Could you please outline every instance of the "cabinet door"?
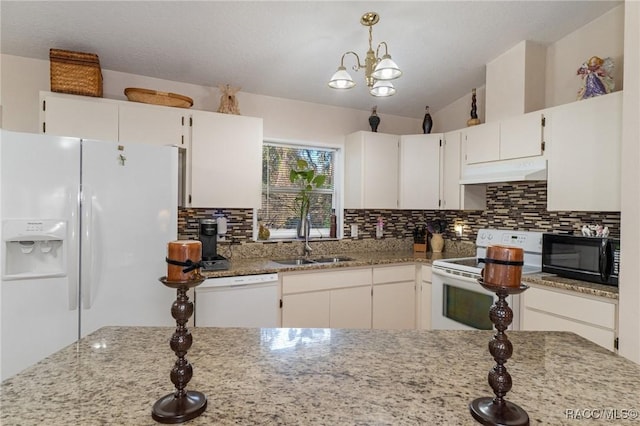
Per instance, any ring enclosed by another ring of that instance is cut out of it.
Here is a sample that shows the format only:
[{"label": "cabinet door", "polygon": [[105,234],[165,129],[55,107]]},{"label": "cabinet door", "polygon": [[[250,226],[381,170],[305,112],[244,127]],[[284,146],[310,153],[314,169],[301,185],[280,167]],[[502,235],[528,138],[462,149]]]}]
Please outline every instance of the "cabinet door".
[{"label": "cabinet door", "polygon": [[44,134],[110,141],[118,141],[118,103],[77,96],[63,96],[51,94],[43,94],[41,98],[41,122],[41,130]]},{"label": "cabinet door", "polygon": [[262,170],[262,119],[258,118],[198,111],[192,111],[191,146],[191,207],[242,208],[259,208],[261,204]]},{"label": "cabinet door", "polygon": [[418,329],[431,330],[431,294],[432,286],[431,282],[432,278],[432,267],[423,265],[421,268],[421,284],[419,290],[420,290],[418,302],[418,310],[419,314]]},{"label": "cabinet door", "polygon": [[622,92],[613,93],[557,107],[550,110],[550,120],[548,144],[548,195],[547,209],[551,211],[620,211],[621,149]]},{"label": "cabinet door", "polygon": [[459,185],[461,169],[461,131],[455,131],[444,134],[444,140],[442,150],[442,174],[441,172],[442,209],[451,210],[456,210],[461,208],[460,201],[461,185]]},{"label": "cabinet door", "polygon": [[465,164],[472,164],[499,160],[500,152],[500,130],[498,122],[493,123],[487,123],[467,128],[463,130],[465,159]]},{"label": "cabinet door", "polygon": [[439,192],[440,182],[440,148],[442,140],[442,134],[424,134],[420,135],[405,135],[400,137],[399,194],[399,208],[404,209],[438,209],[440,205],[440,196]]},{"label": "cabinet door", "polygon": [[500,154],[499,158],[502,160],[535,156],[539,156],[543,154],[542,145],[544,134],[543,119],[545,118],[541,112],[534,112],[505,120],[500,123]]},{"label": "cabinet door", "polygon": [[330,328],[361,328],[366,329],[371,328],[371,286],[360,287],[340,289],[331,291],[330,302]]},{"label": "cabinet door", "polygon": [[283,295],[282,320],[282,327],[311,328],[326,328],[330,327],[330,291],[315,292],[287,295]]},{"label": "cabinet door", "polygon": [[357,132],[346,136],[345,141],[345,208],[397,209],[398,205],[398,136],[389,134],[369,132]]},{"label": "cabinet door", "polygon": [[184,125],[188,117],[184,109],[132,103],[122,103],[119,108],[119,140],[127,142],[136,142],[153,144],[158,145],[173,145],[182,148],[186,148],[184,129],[189,128]]},{"label": "cabinet door", "polygon": [[374,329],[415,329],[415,281],[410,281],[394,283],[373,285],[373,310],[372,325]]}]

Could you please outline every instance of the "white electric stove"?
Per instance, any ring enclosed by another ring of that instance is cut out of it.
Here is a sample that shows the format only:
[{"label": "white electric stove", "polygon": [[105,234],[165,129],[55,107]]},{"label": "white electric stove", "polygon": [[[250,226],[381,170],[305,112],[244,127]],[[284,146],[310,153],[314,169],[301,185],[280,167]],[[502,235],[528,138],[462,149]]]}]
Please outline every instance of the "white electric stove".
[{"label": "white electric stove", "polygon": [[[522,248],[524,252],[523,274],[540,273],[542,268],[542,232],[532,232],[490,229],[482,229],[477,233],[476,244],[476,257],[435,260],[432,265],[432,329],[484,329],[491,330],[493,326],[488,316],[489,309],[497,298],[495,294],[481,287],[477,281],[484,266],[482,261],[485,257],[487,246],[495,244],[514,246]],[[519,329],[520,296],[510,296],[507,300],[514,313],[514,320],[510,327],[515,330]]]}]

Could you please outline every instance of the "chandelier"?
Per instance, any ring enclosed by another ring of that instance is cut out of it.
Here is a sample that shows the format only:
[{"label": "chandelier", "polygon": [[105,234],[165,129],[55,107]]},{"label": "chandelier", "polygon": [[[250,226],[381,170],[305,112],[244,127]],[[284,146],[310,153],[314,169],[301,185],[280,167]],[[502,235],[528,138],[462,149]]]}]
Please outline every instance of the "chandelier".
[{"label": "chandelier", "polygon": [[[353,66],[353,70],[357,72],[360,68],[365,68],[365,80],[371,95],[379,97],[391,96],[397,92],[390,80],[394,80],[402,75],[401,71],[388,53],[387,43],[383,41],[379,43],[375,52],[372,50],[372,26],[379,22],[379,15],[375,12],[368,12],[361,17],[360,22],[363,25],[369,27],[369,48],[365,57],[364,64],[361,64],[359,55],[352,51],[348,51],[342,55],[341,61],[340,65],[328,83],[331,88],[338,89],[350,89],[356,85],[344,66],[344,60],[346,55],[351,54],[355,56],[357,63]],[[384,44],[384,55],[380,58],[379,53],[380,49]]]}]

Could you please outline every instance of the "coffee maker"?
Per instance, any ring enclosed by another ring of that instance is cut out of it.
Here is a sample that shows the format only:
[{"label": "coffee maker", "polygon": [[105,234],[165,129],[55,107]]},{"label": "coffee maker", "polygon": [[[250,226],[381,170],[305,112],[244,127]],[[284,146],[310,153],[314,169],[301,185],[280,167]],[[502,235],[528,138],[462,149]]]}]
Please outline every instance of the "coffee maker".
[{"label": "coffee maker", "polygon": [[227,259],[217,254],[217,221],[214,219],[199,219],[199,240],[202,245],[202,258],[203,270],[224,270],[229,268],[229,264]]}]

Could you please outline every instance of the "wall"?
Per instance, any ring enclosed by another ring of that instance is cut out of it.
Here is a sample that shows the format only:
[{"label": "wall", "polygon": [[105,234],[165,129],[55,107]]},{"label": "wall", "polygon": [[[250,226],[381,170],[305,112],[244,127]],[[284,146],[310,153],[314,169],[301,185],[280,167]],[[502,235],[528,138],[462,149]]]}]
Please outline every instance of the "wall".
[{"label": "wall", "polygon": [[581,64],[594,55],[602,58],[611,57],[615,63],[614,79],[616,84],[615,91],[623,89],[624,18],[625,14],[625,4],[615,8],[548,47],[545,92],[545,103],[547,108],[575,101],[582,82],[576,73]]},{"label": "wall", "polygon": [[[615,64],[614,78],[616,83],[615,91],[623,89],[623,61],[625,17],[625,4],[613,9],[551,45],[547,47],[544,87],[545,93],[544,107],[551,107],[575,101],[582,82],[576,73],[581,64],[592,56],[596,55],[604,58],[608,56],[614,60]],[[431,113],[434,120],[433,133],[452,131],[466,127],[466,121],[470,118],[471,88],[469,88],[469,95],[464,96],[439,110]],[[484,124],[486,115],[486,87],[478,87],[477,99],[478,116]]]},{"label": "wall", "polygon": [[[343,145],[344,135],[360,130],[370,130],[368,119],[370,112],[311,103],[239,92],[237,96],[241,115],[263,117],[265,139],[318,142],[336,145]],[[39,91],[48,91],[50,87],[49,76],[49,61],[32,59],[2,54],[2,66],[1,85],[3,89],[1,101],[4,127],[10,130],[38,133]],[[220,94],[217,88],[189,84],[112,71],[102,69],[104,98],[125,100],[123,90],[127,87],[141,87],[182,94],[191,97],[194,101],[193,109],[216,111],[218,107]],[[384,114],[379,114],[381,120],[380,131],[396,134],[415,134],[421,129],[421,119],[407,118]]]},{"label": "wall", "polygon": [[640,364],[640,261],[640,189],[640,170],[638,166],[640,162],[640,94],[640,2],[627,0],[625,18],[625,70],[625,91],[623,99],[623,105],[621,201],[622,217],[621,226],[625,233],[625,237],[621,242],[621,259],[619,317],[619,353]]}]

